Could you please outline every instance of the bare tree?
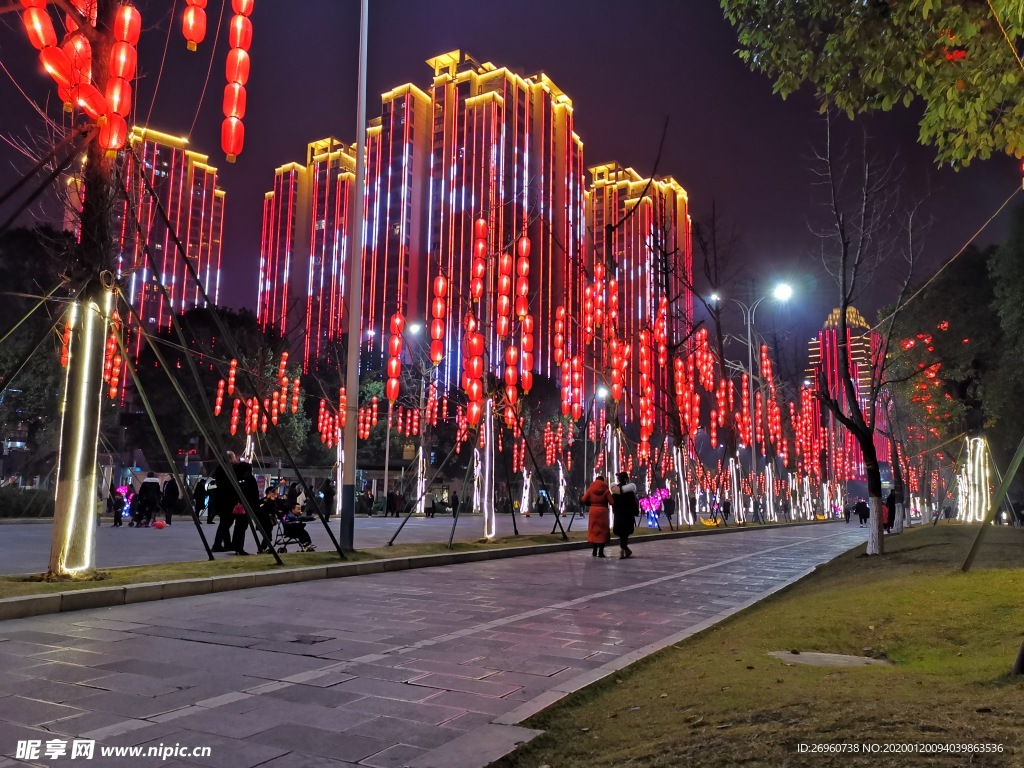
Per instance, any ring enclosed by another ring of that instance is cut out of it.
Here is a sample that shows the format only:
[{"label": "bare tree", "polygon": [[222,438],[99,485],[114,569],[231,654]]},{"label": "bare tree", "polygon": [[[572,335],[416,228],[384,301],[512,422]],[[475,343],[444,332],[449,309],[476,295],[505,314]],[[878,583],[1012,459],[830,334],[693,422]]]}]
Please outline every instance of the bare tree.
[{"label": "bare tree", "polygon": [[[863,456],[871,514],[867,555],[883,554],[881,473],[874,440],[877,423],[879,396],[888,384],[886,373],[895,320],[905,303],[919,245],[915,222],[916,206],[901,210],[898,192],[900,176],[895,160],[882,161],[870,155],[869,140],[865,134],[856,156],[837,155],[833,146],[832,115],[825,115],[826,137],[824,149],[815,154],[817,183],[826,191],[828,224],[819,231],[821,259],[838,286],[839,304],[837,339],[839,371],[838,387],[830,389],[823,369],[819,371],[815,395],[856,440]],[[850,310],[876,281],[890,277],[881,267],[895,267],[900,272],[898,296],[888,316],[879,325],[871,343],[869,381],[866,391],[860,391],[851,366]]]}]

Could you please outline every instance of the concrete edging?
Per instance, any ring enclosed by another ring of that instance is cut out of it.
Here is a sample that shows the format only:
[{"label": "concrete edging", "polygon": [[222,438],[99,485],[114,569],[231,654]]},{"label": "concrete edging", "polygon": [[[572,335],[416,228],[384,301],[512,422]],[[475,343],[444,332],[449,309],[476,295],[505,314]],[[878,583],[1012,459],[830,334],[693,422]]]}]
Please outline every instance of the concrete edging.
[{"label": "concrete edging", "polygon": [[[57,613],[107,607],[308,581],[366,575],[584,549],[592,546],[584,540],[465,552],[455,552],[354,562],[348,562],[238,574],[70,591],[40,595],[0,598],[0,621]],[[631,544],[737,532],[820,524],[833,521],[804,521],[804,522],[738,527],[714,528],[646,534],[632,539]]]}]

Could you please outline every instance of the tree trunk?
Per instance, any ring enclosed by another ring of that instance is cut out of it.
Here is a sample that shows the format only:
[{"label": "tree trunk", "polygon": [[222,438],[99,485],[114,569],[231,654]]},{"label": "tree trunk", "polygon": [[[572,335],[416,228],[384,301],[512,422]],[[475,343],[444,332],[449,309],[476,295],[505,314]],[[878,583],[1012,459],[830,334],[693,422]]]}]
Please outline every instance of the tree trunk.
[{"label": "tree trunk", "polygon": [[889,436],[891,457],[890,457],[893,475],[894,509],[889,513],[895,515],[891,533],[898,534],[903,533],[905,508],[905,486],[900,459],[898,442],[894,434]]},{"label": "tree trunk", "polygon": [[[81,291],[78,300],[67,309],[68,323],[71,327],[56,478],[55,506],[49,569],[50,575],[65,575],[90,572],[93,568],[95,545],[93,535],[97,511],[97,448],[102,400],[104,353],[109,292],[101,283],[101,272],[112,269],[114,240],[113,217],[117,194],[115,160],[107,157],[94,136],[87,146],[83,177],[83,205],[80,221],[80,237],[69,277],[74,290]],[[92,44],[93,61],[108,61],[113,21],[118,4],[115,0],[98,0],[97,38]],[[102,92],[107,80],[107,67],[94,67],[95,86]]]},{"label": "tree trunk", "polygon": [[867,550],[867,555],[879,555],[884,553],[881,475],[874,444],[870,433],[866,435],[856,433],[864,457],[870,510],[868,543]]}]

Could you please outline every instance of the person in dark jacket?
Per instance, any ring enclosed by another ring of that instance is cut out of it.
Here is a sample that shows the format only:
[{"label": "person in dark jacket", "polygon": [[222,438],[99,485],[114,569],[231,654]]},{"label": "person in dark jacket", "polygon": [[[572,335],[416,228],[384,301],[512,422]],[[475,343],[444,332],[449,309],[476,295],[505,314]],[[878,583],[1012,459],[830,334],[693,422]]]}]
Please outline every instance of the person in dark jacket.
[{"label": "person in dark jacket", "polygon": [[608,485],[603,476],[598,475],[581,498],[581,504],[589,505],[588,516],[588,541],[592,546],[592,556],[599,557],[605,557],[604,547],[610,542],[609,521],[609,508],[612,498]]},{"label": "person in dark jacket", "polygon": [[611,487],[613,522],[612,532],[619,538],[620,546],[620,559],[625,559],[632,556],[632,552],[628,545],[628,539],[635,529],[635,521],[640,512],[639,502],[636,493],[636,485],[630,482],[628,473],[620,472],[617,476],[618,484]]},{"label": "person in dark jacket", "polygon": [[[255,514],[260,506],[258,483],[253,475],[251,464],[244,462],[240,462],[235,465],[235,469],[244,499]],[[249,519],[244,506],[240,504],[241,510],[238,506],[233,509],[235,519],[231,542],[231,549],[238,555],[248,555],[249,553],[244,550],[245,536],[249,526]]]},{"label": "person in dark jacket", "polygon": [[[214,512],[219,518],[212,551],[217,552],[225,552],[231,549],[231,527],[234,522],[233,510],[240,500],[234,485],[224,467],[219,464],[213,476],[216,487],[210,503]],[[232,452],[227,452],[227,462],[233,474],[237,474],[235,468],[239,462],[237,456]]]},{"label": "person in dark jacket", "polygon": [[256,512],[256,516],[263,529],[263,534],[257,548],[257,553],[264,553],[271,552],[273,532],[278,518],[278,489],[274,486],[268,486],[264,498]]},{"label": "person in dark jacket", "polygon": [[193,501],[196,518],[199,519],[203,511],[206,507],[208,498],[207,485],[207,479],[201,475],[193,489]]},{"label": "person in dark jacket", "polygon": [[159,508],[162,495],[160,483],[154,472],[150,471],[140,485],[138,492],[139,502],[139,515],[134,521],[136,527],[148,527],[152,521]]},{"label": "person in dark jacket", "polygon": [[892,529],[894,525],[897,511],[896,504],[896,497],[895,490],[892,489],[885,500],[885,505],[884,528],[887,533],[891,533]]},{"label": "person in dark jacket", "polygon": [[180,492],[177,481],[173,476],[164,482],[162,497],[162,504],[165,523],[168,525],[172,524],[172,515],[176,511],[180,498]]},{"label": "person in dark jacket", "polygon": [[858,526],[863,528],[870,518],[870,509],[868,503],[862,499],[858,499],[855,506],[855,510],[858,516],[860,525]]},{"label": "person in dark jacket", "polygon": [[324,513],[327,520],[329,520],[334,512],[334,506],[336,495],[333,482],[328,478],[322,485],[321,490],[324,506]]}]

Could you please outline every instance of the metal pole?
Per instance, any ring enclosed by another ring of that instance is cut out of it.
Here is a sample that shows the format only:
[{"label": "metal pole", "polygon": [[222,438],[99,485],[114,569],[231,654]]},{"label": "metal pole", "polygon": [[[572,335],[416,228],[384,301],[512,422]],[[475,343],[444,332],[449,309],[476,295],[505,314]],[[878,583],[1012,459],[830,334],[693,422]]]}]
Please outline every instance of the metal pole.
[{"label": "metal pole", "polygon": [[[393,418],[393,411],[394,403],[389,400],[387,421],[385,453],[385,461],[383,481],[383,491],[386,499],[388,491],[388,479],[390,460],[390,443]],[[372,516],[373,512],[372,508],[368,511]],[[386,510],[386,500],[383,508]]]},{"label": "metal pole", "polygon": [[748,308],[747,317],[748,362],[749,384],[749,400],[751,433],[750,437],[751,455],[751,492],[754,508],[753,513],[756,509],[757,455],[756,428],[758,424],[755,407],[756,402],[754,388],[755,379],[753,365],[753,320],[757,302],[752,307]]},{"label": "metal pole", "polygon": [[363,209],[365,186],[366,81],[367,59],[368,15],[369,0],[360,0],[360,19],[356,141],[356,173],[354,202],[351,215],[347,270],[347,307],[346,394],[349,399],[348,411],[342,444],[346,447],[342,469],[341,507],[339,536],[342,550],[354,551],[355,487],[357,448],[357,416],[359,396],[359,358],[361,343],[362,267]]}]

